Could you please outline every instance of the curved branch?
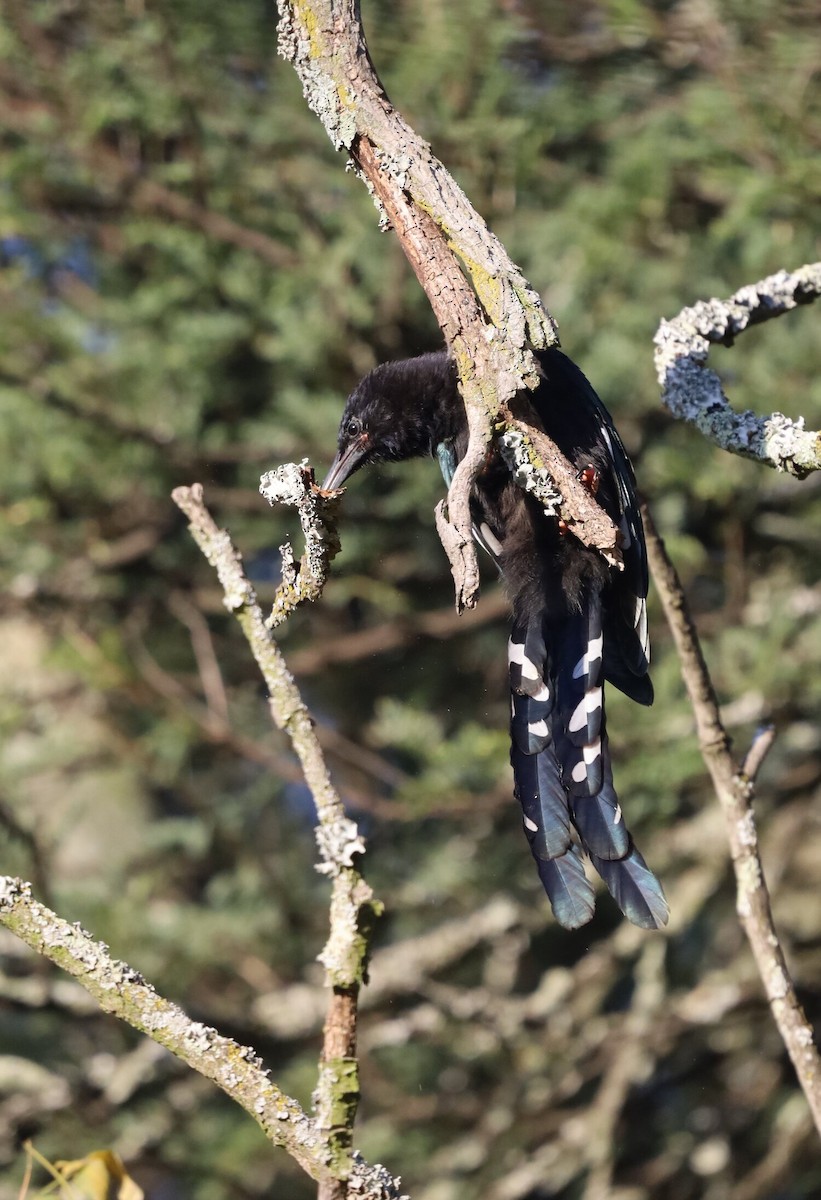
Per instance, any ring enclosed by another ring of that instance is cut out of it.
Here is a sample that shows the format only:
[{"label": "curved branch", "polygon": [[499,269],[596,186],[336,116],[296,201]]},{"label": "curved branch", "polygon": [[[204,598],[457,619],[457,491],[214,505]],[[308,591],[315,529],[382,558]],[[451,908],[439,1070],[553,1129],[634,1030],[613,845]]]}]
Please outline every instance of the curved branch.
[{"label": "curved branch", "polygon": [[[556,327],[537,294],[424,140],[409,126],[391,104],[375,72],[367,50],[357,0],[279,0],[279,53],[293,64],[303,83],[307,101],[322,121],[335,147],[350,150],[368,185],[384,206],[386,191],[406,196],[413,230],[423,251],[432,231],[424,229],[424,214],[460,259],[489,322],[496,327],[498,337],[523,351],[528,344],[540,349],[556,343]],[[457,278],[458,265],[451,259],[443,285],[452,288]],[[524,373],[531,365],[520,355],[519,368]],[[396,214],[385,209],[391,222]]]},{"label": "curved branch", "polygon": [[772,1014],[810,1108],[816,1128],[821,1135],[821,1060],[814,1042],[812,1029],[801,1007],[774,924],[761,859],[752,805],[755,791],[755,777],[774,738],[769,730],[759,733],[741,767],[734,761],[711,679],[680,580],[646,506],[642,510],[650,569],[677,649],[682,672],[695,717],[701,752],[725,817],[737,889],[737,911],[754,956]]},{"label": "curved branch", "polygon": [[662,321],[655,337],[655,363],[665,405],[675,417],[691,422],[719,447],[802,478],[821,467],[821,432],[805,430],[803,418],[793,421],[777,411],[765,418],[750,411],[735,413],[725,395],[718,375],[705,366],[711,342],[732,345],[736,337],[747,329],[816,299],[821,293],[821,262],[803,266],[792,272],[783,271],[739,290],[725,302],[714,299],[685,309],[671,321]]},{"label": "curved branch", "polygon": [[282,582],[277,591],[266,627],[276,629],[299,605],[318,599],[325,585],[331,562],[341,548],[334,519],[336,506],[334,497],[316,486],[313,469],[303,464],[289,463],[262,475],[259,490],[270,505],[284,504],[296,507],[305,543],[305,552],[297,568],[290,543],[285,543],[280,549],[282,564]]}]

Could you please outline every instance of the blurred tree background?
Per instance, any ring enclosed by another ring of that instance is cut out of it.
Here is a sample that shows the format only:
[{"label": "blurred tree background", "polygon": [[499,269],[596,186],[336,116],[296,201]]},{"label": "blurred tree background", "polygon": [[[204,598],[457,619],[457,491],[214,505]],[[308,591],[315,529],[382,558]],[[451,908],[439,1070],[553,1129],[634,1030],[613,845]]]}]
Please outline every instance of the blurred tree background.
[{"label": "blurred tree background", "polygon": [[[271,0],[205,4],[182,0],[2,0],[0,4],[0,390],[2,605],[0,813],[4,871],[32,878],[39,896],[92,931],[196,1017],[257,1046],[281,1086],[309,1104],[324,1003],[315,957],[326,935],[328,884],[313,871],[312,803],[281,737],[271,730],[258,674],[168,493],[196,479],[242,549],[263,598],[272,596],[290,515],[268,511],[255,492],[261,469],[307,455],[321,473],[331,456],[343,396],[374,363],[436,347],[439,332],[397,245],[305,106],[294,72],[278,59]],[[620,791],[640,847],[664,881],[673,915],[668,934],[653,937],[627,926],[604,896],[591,926],[570,934],[553,924],[524,840],[507,767],[504,600],[490,571],[478,612],[458,622],[431,511],[443,488],[435,464],[419,462],[355,479],[344,502],[343,550],[321,603],[290,620],[282,644],[318,722],[333,770],[370,843],[365,873],[386,905],[362,1021],[363,1091],[358,1144],[402,1175],[415,1200],[696,1200],[797,1200],[821,1194],[815,1139],[737,923],[721,817],[711,795],[667,633],[653,608],[656,707],[644,712],[613,694],[609,722]],[[780,735],[763,774],[758,812],[777,920],[810,1018],[821,1016],[821,666],[820,475],[800,484],[715,450],[660,409],[650,344],[660,316],[819,256],[821,141],[817,3],[767,0],[363,0],[370,50],[390,96],[454,174],[559,319],[563,343],[611,408],[689,591],[731,730],[743,748],[760,720],[772,715]],[[0,939],[0,1199],[18,1196],[25,1136],[53,1159],[114,1147],[154,1199],[314,1195],[311,1182],[212,1086],[87,1002],[82,992],[4,933]],[[808,308],[748,334],[737,350],[713,352],[736,404],[821,421],[818,313]]]}]

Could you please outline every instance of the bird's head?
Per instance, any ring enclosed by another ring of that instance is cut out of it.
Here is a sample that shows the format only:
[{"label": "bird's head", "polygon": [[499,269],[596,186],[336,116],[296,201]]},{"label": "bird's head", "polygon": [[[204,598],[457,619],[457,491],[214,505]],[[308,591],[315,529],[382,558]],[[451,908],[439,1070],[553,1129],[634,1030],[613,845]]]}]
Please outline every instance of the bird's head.
[{"label": "bird's head", "polygon": [[464,420],[464,410],[457,390],[455,368],[446,354],[438,353],[400,362],[384,364],[368,374],[348,397],[340,424],[338,436],[338,451],[323,485],[326,490],[339,489],[359,468],[372,463],[398,461],[434,453],[439,442],[452,435],[454,421]]},{"label": "bird's head", "polygon": [[398,414],[394,411],[388,394],[373,381],[373,373],[363,380],[348,398],[339,427],[337,453],[323,486],[329,490],[341,487],[357,470],[370,463],[395,460],[408,456],[401,452],[401,431],[397,425]]}]

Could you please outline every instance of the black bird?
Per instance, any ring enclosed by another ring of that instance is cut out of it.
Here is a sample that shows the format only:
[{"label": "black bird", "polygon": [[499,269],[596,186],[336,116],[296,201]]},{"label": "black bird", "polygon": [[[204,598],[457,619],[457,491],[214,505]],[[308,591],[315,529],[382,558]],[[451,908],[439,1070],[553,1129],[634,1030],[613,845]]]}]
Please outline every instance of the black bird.
[{"label": "black bird", "polygon": [[[668,909],[661,886],[638,852],[626,827],[614,786],[605,726],[603,682],[607,680],[640,704],[651,705],[654,695],[648,672],[646,551],[632,467],[608,413],[583,373],[558,349],[537,353],[541,382],[528,396],[545,428],[621,531],[624,570],[616,570],[597,552],[583,545],[530,495],[516,485],[498,452],[490,455],[471,496],[474,536],[499,565],[512,601],[513,627],[509,645],[511,705],[511,758],[516,796],[522,807],[525,832],[557,921],[566,928],[578,928],[593,917],[594,897],[573,831],[625,915],[638,926],[655,929],[667,923]],[[454,362],[445,351],[379,366],[364,378],[348,398],[340,425],[337,454],[323,487],[336,489],[365,464],[436,455],[447,484],[466,449],[469,434]]]}]

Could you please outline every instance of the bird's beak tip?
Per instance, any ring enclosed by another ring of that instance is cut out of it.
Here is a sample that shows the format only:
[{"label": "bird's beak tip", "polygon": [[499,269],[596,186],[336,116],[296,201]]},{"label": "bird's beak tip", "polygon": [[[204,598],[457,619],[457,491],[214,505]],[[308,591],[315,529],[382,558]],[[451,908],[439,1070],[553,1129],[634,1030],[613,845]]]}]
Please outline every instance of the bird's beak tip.
[{"label": "bird's beak tip", "polygon": [[333,461],[329,470],[321,486],[321,491],[331,493],[343,490],[346,477],[343,464],[341,463],[339,455]]},{"label": "bird's beak tip", "polygon": [[361,439],[357,439],[344,450],[339,452],[334,459],[322,486],[322,491],[339,491],[350,477],[363,463],[367,450],[366,445]]}]

